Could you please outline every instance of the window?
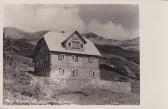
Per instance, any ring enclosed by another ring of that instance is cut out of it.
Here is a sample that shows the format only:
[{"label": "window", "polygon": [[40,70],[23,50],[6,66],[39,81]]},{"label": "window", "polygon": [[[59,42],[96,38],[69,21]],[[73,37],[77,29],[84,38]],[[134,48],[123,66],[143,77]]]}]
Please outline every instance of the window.
[{"label": "window", "polygon": [[88,57],[88,61],[89,63],[93,63],[94,61],[94,57]]},{"label": "window", "polygon": [[74,41],[72,43],[72,48],[77,49],[81,48],[80,47],[80,42]]},{"label": "window", "polygon": [[89,73],[89,75],[94,77],[95,73],[94,72],[90,70]]},{"label": "window", "polygon": [[58,54],[58,60],[62,60],[62,54]]},{"label": "window", "polygon": [[65,70],[63,68],[59,68],[59,75],[64,75]]},{"label": "window", "polygon": [[58,54],[58,60],[63,60],[64,58],[64,54]]},{"label": "window", "polygon": [[74,62],[78,62],[78,56],[75,56]]},{"label": "window", "polygon": [[64,54],[62,54],[62,58],[64,59]]},{"label": "window", "polygon": [[73,62],[78,62],[78,56],[74,56],[73,54],[72,59],[73,60],[75,61]]},{"label": "window", "polygon": [[68,42],[68,46],[71,46],[71,42]]},{"label": "window", "polygon": [[72,76],[74,76],[78,75],[78,69],[74,69],[76,70],[72,70]]}]

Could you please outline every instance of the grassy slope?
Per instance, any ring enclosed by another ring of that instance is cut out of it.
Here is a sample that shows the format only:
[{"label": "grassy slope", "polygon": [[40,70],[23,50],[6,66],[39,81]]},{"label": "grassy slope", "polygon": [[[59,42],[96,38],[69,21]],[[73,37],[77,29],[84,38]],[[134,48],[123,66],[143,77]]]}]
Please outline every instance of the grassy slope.
[{"label": "grassy slope", "polygon": [[94,33],[93,33],[89,32],[91,33],[82,34],[84,37],[90,40],[97,45],[108,45],[117,46],[122,48],[126,50],[139,51],[139,37],[131,39],[125,40],[120,40],[108,39],[98,35]]},{"label": "grassy slope", "polygon": [[101,58],[100,65],[101,73],[101,77],[102,79],[120,81],[128,81],[131,79],[135,80],[139,80],[140,75],[139,66],[140,62],[139,55],[139,38],[136,38],[128,40],[120,41],[122,40],[117,40],[107,39],[97,35],[98,34],[91,33],[90,33],[83,34],[84,37],[92,41],[93,41],[100,52],[103,56],[105,58]]},{"label": "grassy slope", "polygon": [[[58,98],[56,94],[58,94],[51,91],[47,83],[43,83],[43,81],[39,81],[37,78],[30,74],[30,73],[32,70],[26,68],[32,68],[34,65],[31,58],[18,55],[14,53],[7,51],[4,52],[4,56],[3,75],[4,75],[3,82],[4,82],[3,87],[4,87],[3,90],[4,95],[3,100],[4,98],[4,104],[44,104],[58,104]],[[42,100],[46,102],[40,103],[40,102]],[[55,101],[53,102],[51,103],[51,101]],[[52,92],[54,93],[49,93]]]},{"label": "grassy slope", "polygon": [[[102,72],[101,73],[102,77],[105,77],[106,74],[107,76],[108,74],[107,78],[103,78],[105,79],[112,80],[124,81],[129,79],[138,80],[139,78],[139,52],[132,51],[128,50],[125,50],[119,47],[108,45],[96,45],[96,46],[99,50],[103,56],[100,61],[100,68]],[[111,73],[111,77],[110,75]]]}]

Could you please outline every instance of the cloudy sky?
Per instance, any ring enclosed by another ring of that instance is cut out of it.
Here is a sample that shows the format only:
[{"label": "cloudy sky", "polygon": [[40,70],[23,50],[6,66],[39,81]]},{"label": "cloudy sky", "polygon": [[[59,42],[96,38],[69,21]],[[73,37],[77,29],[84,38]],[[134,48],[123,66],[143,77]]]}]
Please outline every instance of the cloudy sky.
[{"label": "cloudy sky", "polygon": [[16,27],[25,31],[31,32],[35,32],[41,30],[60,31],[65,30],[63,31],[71,32],[75,30],[77,30],[81,33],[93,32],[97,34],[106,38],[114,39],[118,39],[122,40],[139,36],[139,10],[137,5],[124,5],[111,4],[107,5],[5,5],[4,8],[4,27]]}]

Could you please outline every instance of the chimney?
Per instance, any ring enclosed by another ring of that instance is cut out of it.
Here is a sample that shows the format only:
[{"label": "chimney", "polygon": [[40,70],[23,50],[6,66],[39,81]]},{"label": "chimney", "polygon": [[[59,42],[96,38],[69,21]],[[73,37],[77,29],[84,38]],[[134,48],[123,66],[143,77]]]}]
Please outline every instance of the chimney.
[{"label": "chimney", "polygon": [[62,30],[61,33],[65,33],[66,32]]},{"label": "chimney", "polygon": [[63,37],[66,37],[65,32],[63,29],[61,32]]}]

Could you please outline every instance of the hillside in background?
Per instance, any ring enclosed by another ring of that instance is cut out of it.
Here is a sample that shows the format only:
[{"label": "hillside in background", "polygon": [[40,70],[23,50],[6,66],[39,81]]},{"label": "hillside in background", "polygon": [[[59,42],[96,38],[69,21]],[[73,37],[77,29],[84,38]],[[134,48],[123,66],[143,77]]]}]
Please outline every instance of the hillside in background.
[{"label": "hillside in background", "polygon": [[139,37],[131,39],[125,40],[120,40],[108,39],[98,35],[94,33],[85,33],[87,34],[83,34],[83,36],[92,41],[94,44],[99,45],[109,45],[121,47],[121,48],[129,50],[139,51]]},{"label": "hillside in background", "polygon": [[35,48],[35,45],[31,44],[26,41],[24,41],[20,39],[12,39],[8,37],[6,38],[4,38],[3,51],[5,53],[8,55],[9,54],[13,54],[21,56],[26,57],[32,58],[33,56],[33,52]]},{"label": "hillside in background", "polygon": [[140,74],[140,68],[139,66],[140,62],[139,55],[140,57],[139,50],[139,37],[131,39],[125,40],[120,40],[108,39],[98,35],[94,33],[85,33],[87,34],[82,34],[84,37],[92,41],[98,49],[102,55],[103,57],[100,61],[101,77],[102,79],[120,81],[126,81],[135,80],[139,80]]},{"label": "hillside in background", "polygon": [[[99,45],[109,45],[116,46],[120,47],[124,49],[136,51],[139,51],[139,37],[127,40],[120,40],[108,39],[98,35],[94,33],[86,33],[81,35],[88,39],[92,41],[94,44]],[[6,27],[3,29],[3,33],[4,33],[6,38],[15,39],[16,39],[36,45],[37,41],[42,37],[44,37],[42,36],[48,32],[49,31],[45,30],[36,32],[29,33],[31,32],[26,32],[22,30],[12,27]]]},{"label": "hillside in background", "polygon": [[33,33],[27,32],[26,32],[22,30],[12,27],[5,27],[4,29],[3,27],[3,31],[5,38],[7,38],[17,40],[28,43],[35,45],[36,45],[36,44],[39,39],[43,37],[43,35],[47,33],[49,31],[44,30],[46,31],[31,32]]},{"label": "hillside in background", "polygon": [[[119,81],[128,81],[133,79],[134,80],[139,80],[139,53],[139,49],[136,49],[136,47],[139,48],[139,38],[135,38],[130,40],[117,40],[107,39],[97,35],[94,33],[85,33],[87,34],[82,34],[84,37],[92,41],[98,49],[102,55],[104,57],[100,59],[101,77],[103,79]],[[3,32],[4,36],[4,53],[6,53],[15,54],[20,56],[32,58],[34,49],[37,42],[42,36],[48,32],[46,31],[42,31],[31,33],[22,31],[22,30],[15,28],[10,27],[6,27]]]}]

